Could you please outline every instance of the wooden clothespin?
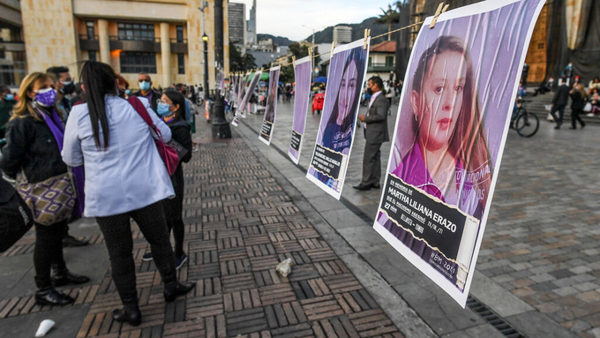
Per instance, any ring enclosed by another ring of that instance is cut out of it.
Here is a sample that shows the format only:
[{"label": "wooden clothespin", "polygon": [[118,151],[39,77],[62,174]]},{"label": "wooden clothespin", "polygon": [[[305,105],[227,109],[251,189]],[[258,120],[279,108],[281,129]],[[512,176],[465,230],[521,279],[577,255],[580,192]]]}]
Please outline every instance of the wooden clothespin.
[{"label": "wooden clothespin", "polygon": [[[295,63],[296,59],[294,55],[292,55],[292,65],[295,69]],[[310,48],[309,50],[309,57],[310,55]]]},{"label": "wooden clothespin", "polygon": [[371,30],[367,28],[364,31],[364,36],[363,49],[367,49],[368,38],[369,38]]},{"label": "wooden clothespin", "polygon": [[439,4],[439,5],[430,24],[429,28],[432,29],[434,28],[437,22],[440,15],[445,12],[449,8],[449,4],[444,4],[443,2]]},{"label": "wooden clothespin", "polygon": [[332,42],[330,53],[331,56],[332,54],[333,56],[334,52],[336,46],[335,42],[336,41]]}]

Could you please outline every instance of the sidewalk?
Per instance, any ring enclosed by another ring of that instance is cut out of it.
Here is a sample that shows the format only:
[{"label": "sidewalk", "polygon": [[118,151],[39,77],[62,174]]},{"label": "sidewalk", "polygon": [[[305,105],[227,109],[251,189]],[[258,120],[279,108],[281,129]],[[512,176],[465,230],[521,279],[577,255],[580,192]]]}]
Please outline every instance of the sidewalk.
[{"label": "sidewalk", "polygon": [[[552,124],[541,120],[540,131],[532,139],[523,139],[510,130],[496,190],[470,294],[517,332],[527,336],[564,337],[571,336],[600,337],[600,266],[596,258],[600,248],[600,211],[599,192],[595,183],[600,182],[599,160],[595,155],[600,139],[600,128],[591,125],[582,130],[554,130]],[[361,129],[357,129],[357,136],[352,150],[346,184],[339,203],[305,180],[306,170],[312,151],[320,116],[308,115],[300,166],[292,165],[286,154],[290,139],[292,105],[279,103],[271,148],[255,141],[263,117],[250,115],[240,125],[239,132],[289,180],[351,245],[398,293],[438,335],[463,333],[473,326],[465,318],[481,319],[479,304],[472,304],[471,309],[462,310],[420,274],[371,230],[381,191],[376,189],[360,193],[350,187],[360,181],[364,140]],[[390,147],[388,142],[382,148],[382,171],[385,171]],[[394,124],[397,107],[393,107],[389,121],[390,131]]]},{"label": "sidewalk", "polygon": [[[77,299],[74,305],[61,308],[40,307],[33,303],[32,255],[34,236],[31,232],[14,247],[0,257],[2,292],[0,302],[0,337],[32,337],[41,319],[50,318],[57,322],[49,337],[119,336],[128,337],[180,336],[217,337],[248,335],[252,337],[345,336],[374,336],[403,337],[401,333],[361,282],[329,244],[306,213],[306,202],[299,196],[291,195],[271,173],[271,168],[252,152],[238,134],[232,141],[214,143],[208,139],[201,139],[199,149],[185,168],[186,194],[184,202],[186,230],[186,249],[190,262],[179,271],[179,279],[198,282],[195,291],[169,305],[164,302],[160,278],[152,262],[141,262],[141,256],[150,249],[140,233],[134,226],[134,256],[136,260],[138,290],[143,321],[139,328],[114,322],[110,312],[121,305],[109,274],[108,263],[102,238],[92,220],[84,220],[73,226],[73,233],[92,240],[90,247],[65,249],[67,265],[75,272],[89,274],[92,280],[89,284],[64,290]],[[277,262],[291,256],[296,264],[289,278],[282,278],[274,270]],[[420,335],[427,336],[427,327],[414,322],[408,328],[420,331]],[[199,126],[201,136],[210,134],[208,126]],[[351,249],[342,243],[336,247],[350,253]]]}]

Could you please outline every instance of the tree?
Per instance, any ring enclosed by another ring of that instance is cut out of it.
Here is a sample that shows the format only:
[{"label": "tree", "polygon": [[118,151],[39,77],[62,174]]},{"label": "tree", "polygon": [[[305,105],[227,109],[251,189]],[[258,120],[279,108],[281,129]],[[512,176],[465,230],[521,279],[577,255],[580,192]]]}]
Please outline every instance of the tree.
[{"label": "tree", "polygon": [[[382,14],[377,18],[376,23],[387,24],[388,26],[388,41],[391,40],[391,32],[392,24],[397,23],[400,21],[400,13],[393,8],[391,4],[388,4],[388,8],[389,9],[385,10],[381,7]],[[400,3],[400,0],[396,5],[398,8],[398,3]]]},{"label": "tree", "polygon": [[231,71],[244,71],[249,69],[256,68],[255,59],[253,55],[247,53],[242,55],[238,48],[232,43],[230,43],[230,67]]},{"label": "tree", "polygon": [[294,42],[289,45],[288,49],[290,53],[298,59],[299,59],[308,55],[308,46],[299,44],[301,43],[295,42]]}]

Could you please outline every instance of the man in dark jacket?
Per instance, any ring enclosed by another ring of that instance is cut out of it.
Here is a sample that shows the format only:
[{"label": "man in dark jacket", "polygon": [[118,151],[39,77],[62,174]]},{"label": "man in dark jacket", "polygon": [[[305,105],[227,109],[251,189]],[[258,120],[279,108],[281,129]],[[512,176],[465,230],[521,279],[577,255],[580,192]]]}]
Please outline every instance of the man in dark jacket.
[{"label": "man in dark jacket", "polygon": [[[556,92],[552,101],[551,115],[552,115],[556,124],[555,129],[560,129],[563,122],[564,110],[568,102],[570,89],[567,85],[567,83],[563,78],[559,82],[559,86]],[[558,110],[558,116],[556,113]]]},{"label": "man in dark jacket", "polygon": [[358,190],[367,190],[380,187],[381,167],[381,153],[380,148],[383,142],[389,141],[387,121],[387,113],[389,105],[388,101],[382,92],[383,82],[380,77],[374,76],[368,80],[368,88],[372,93],[369,104],[367,114],[362,114],[358,117],[360,121],[366,123],[364,133],[366,140],[363,158],[363,174],[362,179],[359,185],[352,187]]},{"label": "man in dark jacket", "polygon": [[152,88],[152,83],[150,75],[146,73],[140,73],[138,76],[138,83],[140,90],[131,94],[139,97],[143,97],[147,98],[155,114],[157,110],[157,105],[162,95],[160,92]]}]

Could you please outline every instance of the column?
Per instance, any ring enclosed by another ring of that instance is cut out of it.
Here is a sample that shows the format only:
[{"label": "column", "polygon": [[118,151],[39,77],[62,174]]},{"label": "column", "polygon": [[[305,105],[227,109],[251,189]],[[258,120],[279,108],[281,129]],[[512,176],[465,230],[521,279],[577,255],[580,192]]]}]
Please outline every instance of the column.
[{"label": "column", "polygon": [[107,64],[111,65],[110,54],[110,47],[108,29],[108,21],[105,19],[99,19],[98,22],[99,50],[100,48],[100,61]]},{"label": "column", "polygon": [[169,32],[169,23],[160,23],[161,52],[162,75],[161,84],[163,88],[169,87],[171,83],[171,54]]}]

